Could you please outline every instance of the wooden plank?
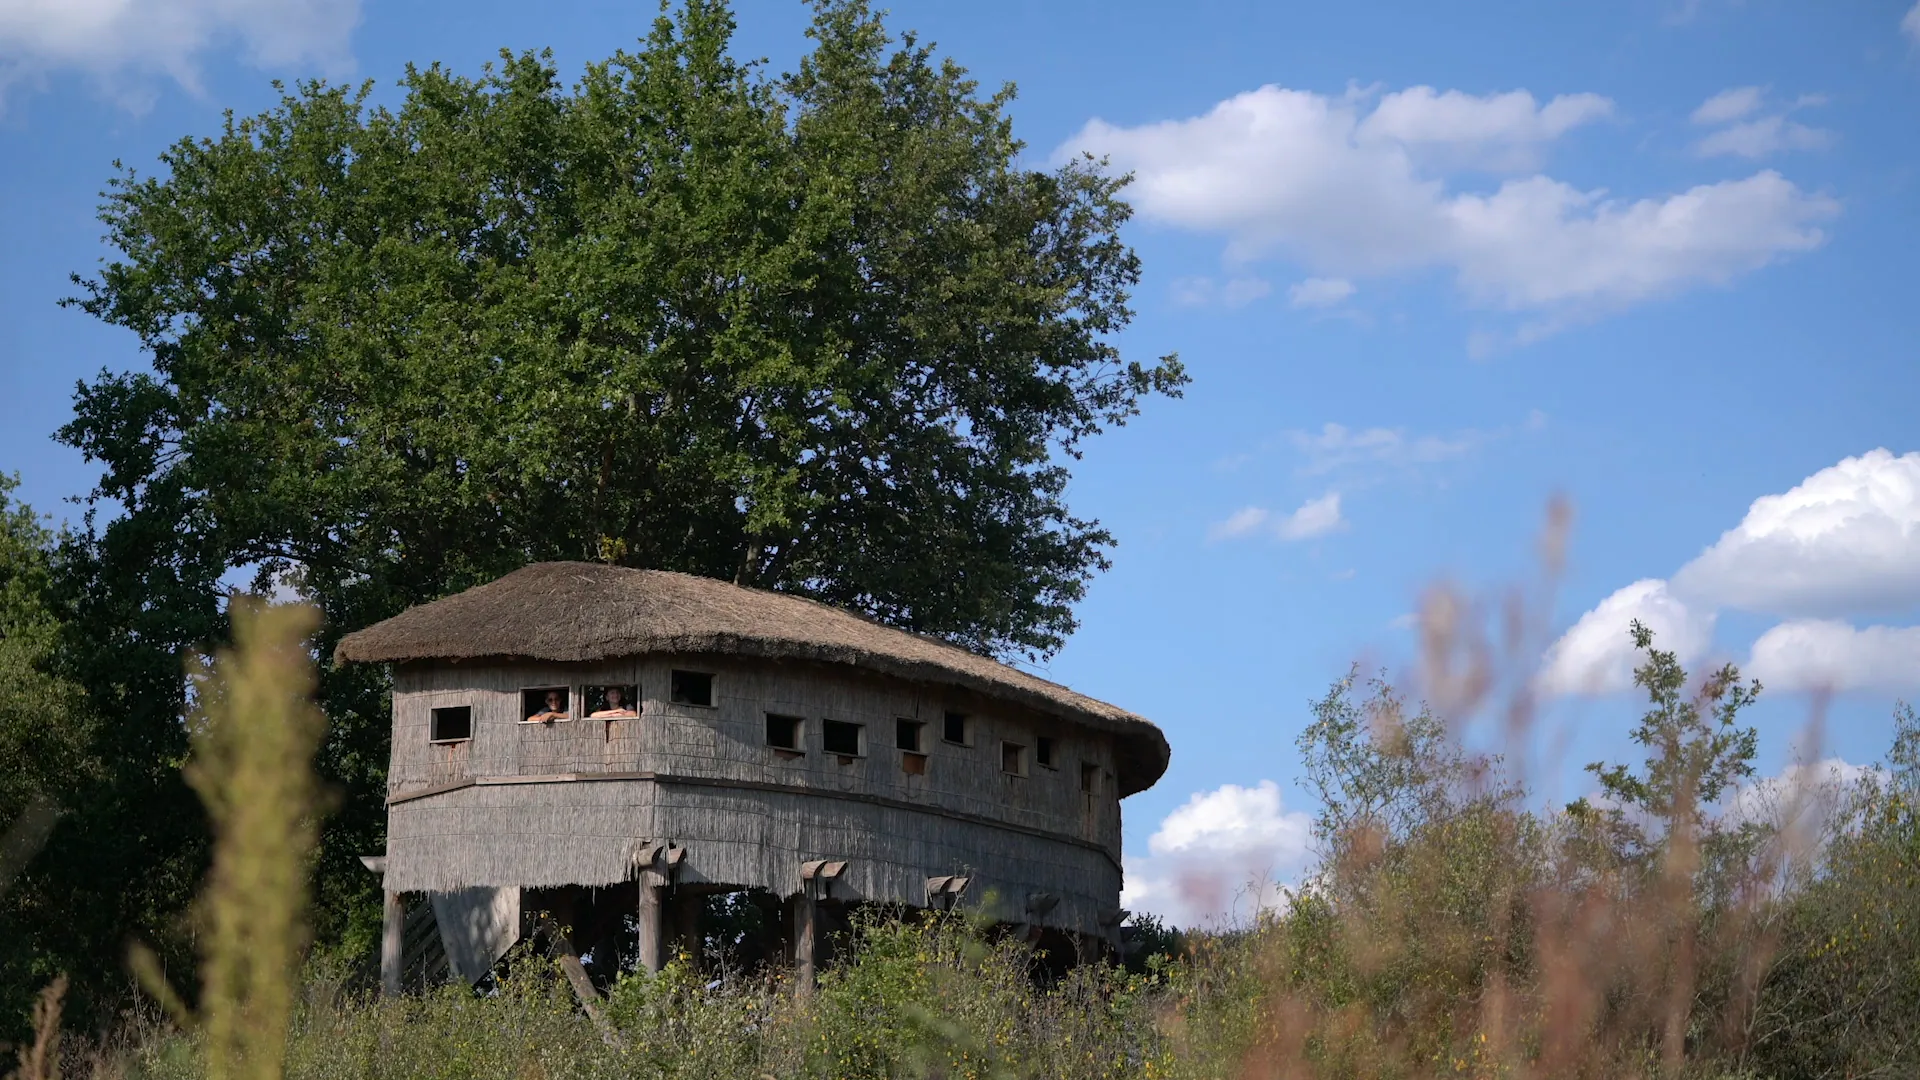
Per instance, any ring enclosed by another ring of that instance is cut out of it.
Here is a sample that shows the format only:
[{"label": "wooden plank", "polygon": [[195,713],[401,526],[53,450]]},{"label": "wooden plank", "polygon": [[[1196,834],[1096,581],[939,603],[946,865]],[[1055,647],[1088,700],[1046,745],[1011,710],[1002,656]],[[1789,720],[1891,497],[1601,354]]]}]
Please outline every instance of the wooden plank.
[{"label": "wooden plank", "polygon": [[840,791],[791,784],[648,772],[611,772],[607,773],[563,774],[517,777],[476,777],[461,783],[441,786],[390,798],[389,806],[476,786],[634,781],[666,785],[770,792],[866,804],[914,812],[1002,830],[1100,852],[1119,869],[1121,864],[1105,845],[1070,834],[1055,832],[943,807],[854,791]]}]

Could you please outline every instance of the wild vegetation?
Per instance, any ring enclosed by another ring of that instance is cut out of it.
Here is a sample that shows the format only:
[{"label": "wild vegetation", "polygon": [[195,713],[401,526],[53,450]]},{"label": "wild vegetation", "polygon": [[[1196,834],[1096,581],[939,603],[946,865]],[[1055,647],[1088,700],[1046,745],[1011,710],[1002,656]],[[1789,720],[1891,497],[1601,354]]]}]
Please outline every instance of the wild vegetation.
[{"label": "wild vegetation", "polygon": [[[1507,762],[1468,750],[1458,728],[1380,680],[1340,679],[1314,707],[1299,750],[1324,807],[1316,823],[1323,861],[1281,907],[1234,931],[1178,933],[1147,923],[1149,945],[1124,966],[1090,963],[1049,981],[1027,949],[960,915],[863,921],[814,994],[797,997],[780,969],[733,970],[719,954],[616,981],[597,1025],[554,965],[523,949],[483,994],[456,985],[397,1001],[375,997],[368,977],[317,954],[297,964],[311,810],[319,805],[303,755],[315,733],[298,671],[304,615],[241,605],[239,643],[200,684],[192,774],[217,826],[214,863],[197,914],[202,943],[199,1005],[190,1011],[149,966],[149,998],[102,1036],[59,1037],[59,982],[43,993],[34,1040],[19,1050],[20,1077],[297,1077],[685,1076],[952,1077],[1888,1077],[1912,1075],[1920,1026],[1920,717],[1902,705],[1886,761],[1859,780],[1770,789],[1749,784],[1756,741],[1739,716],[1759,691],[1729,667],[1697,682],[1638,625],[1647,709],[1632,730],[1645,760],[1593,766],[1604,798],[1541,810]],[[237,705],[279,724],[232,724]],[[235,931],[244,925],[276,928],[273,942]]]}]

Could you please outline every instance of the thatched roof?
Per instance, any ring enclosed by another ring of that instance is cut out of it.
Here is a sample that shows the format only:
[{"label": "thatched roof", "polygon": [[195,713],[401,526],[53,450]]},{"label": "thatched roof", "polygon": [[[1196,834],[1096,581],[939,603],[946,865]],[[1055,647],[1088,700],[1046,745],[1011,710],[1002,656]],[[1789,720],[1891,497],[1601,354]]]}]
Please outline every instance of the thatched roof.
[{"label": "thatched roof", "polygon": [[653,653],[724,654],[849,665],[923,682],[959,687],[1120,735],[1118,777],[1122,795],[1146,789],[1164,773],[1171,752],[1161,731],[1144,718],[946,642],[880,625],[874,621],[810,600],[679,573],[622,568],[590,563],[555,562],[529,565],[492,582],[409,610],[342,638],[335,654],[340,661],[400,663],[409,661],[521,658],[555,662],[582,662]]}]

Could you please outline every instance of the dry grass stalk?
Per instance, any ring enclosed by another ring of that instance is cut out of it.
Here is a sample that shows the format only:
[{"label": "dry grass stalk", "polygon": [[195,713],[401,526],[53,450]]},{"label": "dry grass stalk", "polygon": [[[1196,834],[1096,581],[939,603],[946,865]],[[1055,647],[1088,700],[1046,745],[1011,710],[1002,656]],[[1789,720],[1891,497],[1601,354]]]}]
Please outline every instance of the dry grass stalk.
[{"label": "dry grass stalk", "polygon": [[60,1080],[59,1046],[61,1039],[61,1015],[67,980],[63,974],[42,990],[33,1009],[34,1042],[18,1052],[18,1072],[13,1074],[14,1080]]},{"label": "dry grass stalk", "polygon": [[193,757],[186,771],[188,781],[206,804],[215,832],[213,860],[199,906],[202,965],[199,1022],[209,1080],[276,1080],[280,1077],[296,994],[299,967],[307,941],[308,873],[323,801],[311,765],[326,723],[313,701],[314,673],[305,641],[317,625],[317,613],[305,606],[273,606],[238,597],[233,606],[235,646],[191,673],[198,707],[192,721]]}]

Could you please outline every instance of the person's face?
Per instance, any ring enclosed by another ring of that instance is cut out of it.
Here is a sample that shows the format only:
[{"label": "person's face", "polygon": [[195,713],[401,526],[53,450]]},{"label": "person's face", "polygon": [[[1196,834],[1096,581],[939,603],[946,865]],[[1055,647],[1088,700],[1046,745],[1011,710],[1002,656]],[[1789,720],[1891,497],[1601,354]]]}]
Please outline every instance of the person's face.
[{"label": "person's face", "polygon": [[609,706],[617,708],[622,706],[624,697],[622,690],[617,687],[609,687],[606,692],[606,699]]},{"label": "person's face", "polygon": [[558,711],[561,706],[561,695],[556,691],[549,691],[546,695],[546,706],[549,710]]}]

